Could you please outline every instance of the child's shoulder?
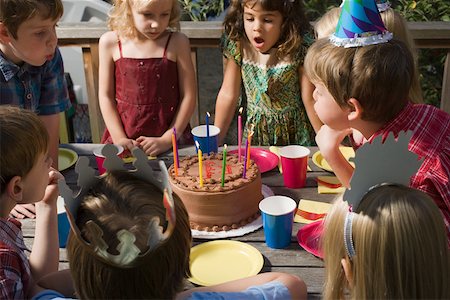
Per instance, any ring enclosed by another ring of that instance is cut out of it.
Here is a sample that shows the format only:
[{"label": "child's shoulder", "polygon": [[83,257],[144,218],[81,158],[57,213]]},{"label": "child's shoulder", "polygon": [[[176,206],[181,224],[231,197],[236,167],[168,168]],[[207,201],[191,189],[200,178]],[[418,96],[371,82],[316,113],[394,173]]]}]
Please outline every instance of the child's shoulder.
[{"label": "child's shoulder", "polygon": [[108,31],[103,34],[102,34],[100,38],[99,43],[104,45],[117,44],[119,37],[116,31]]},{"label": "child's shoulder", "polygon": [[185,45],[190,45],[190,43],[189,39],[184,33],[176,31],[177,32],[171,32],[171,43],[173,43],[178,46]]}]

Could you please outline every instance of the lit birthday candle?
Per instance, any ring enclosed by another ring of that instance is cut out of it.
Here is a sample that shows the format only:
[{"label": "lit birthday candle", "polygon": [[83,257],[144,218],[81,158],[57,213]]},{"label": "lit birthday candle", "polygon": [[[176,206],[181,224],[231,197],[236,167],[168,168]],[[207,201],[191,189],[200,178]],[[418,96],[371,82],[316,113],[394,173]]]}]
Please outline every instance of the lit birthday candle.
[{"label": "lit birthday candle", "polygon": [[208,156],[210,151],[209,147],[210,139],[209,124],[209,120],[210,114],[209,112],[206,112],[206,130],[207,138],[206,145],[207,143],[206,151],[207,149],[207,154]]},{"label": "lit birthday candle", "polygon": [[238,121],[238,160],[240,163],[241,159],[241,153],[242,135],[242,113],[243,109],[241,106],[239,110]]},{"label": "lit birthday candle", "polygon": [[[175,176],[178,176],[178,167],[177,160],[178,156],[177,152],[176,141],[175,133],[172,133],[172,140],[173,152],[173,156],[174,166]],[[174,129],[175,131],[175,128]]]},{"label": "lit birthday candle", "polygon": [[243,165],[243,177],[245,180],[246,176],[247,162],[248,159],[249,161],[248,152],[249,142],[247,138],[246,143],[245,153],[244,156],[245,154]]},{"label": "lit birthday candle", "polygon": [[222,172],[221,182],[221,186],[224,187],[225,174],[226,168],[226,164],[227,148],[227,144],[224,144],[223,155]]},{"label": "lit birthday candle", "polygon": [[178,169],[179,167],[179,157],[178,153],[177,138],[176,129],[177,128],[173,127],[173,133],[175,140],[175,145],[174,143],[175,147],[176,157],[176,163]]},{"label": "lit birthday candle", "polygon": [[251,124],[251,126],[250,130],[248,134],[248,140],[247,138],[248,143],[248,147],[246,147],[247,149],[246,148],[247,154],[246,152],[247,157],[246,162],[246,168],[248,168],[250,163],[251,144],[251,139],[254,133],[254,124]]},{"label": "lit birthday candle", "polygon": [[197,141],[195,142],[198,149],[198,153],[199,169],[199,183],[200,187],[203,187],[203,166],[202,151],[201,151],[199,143]]}]

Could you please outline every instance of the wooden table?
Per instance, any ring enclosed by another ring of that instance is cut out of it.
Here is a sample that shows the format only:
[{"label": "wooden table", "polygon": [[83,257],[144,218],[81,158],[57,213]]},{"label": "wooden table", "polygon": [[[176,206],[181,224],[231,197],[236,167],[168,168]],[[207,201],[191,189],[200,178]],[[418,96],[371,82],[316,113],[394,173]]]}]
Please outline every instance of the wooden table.
[{"label": "wooden table", "polygon": [[[264,258],[264,265],[261,272],[278,271],[298,275],[305,281],[308,288],[308,294],[310,298],[319,298],[322,292],[324,279],[324,268],[323,261],[308,253],[298,244],[296,236],[299,229],[304,224],[294,223],[290,247],[283,249],[272,249],[266,246],[264,237],[264,233],[262,228],[254,232],[240,237],[230,238],[229,239],[245,242],[253,246],[261,252]],[[284,187],[282,175],[279,173],[277,168],[262,174],[262,182],[271,188],[276,195],[283,195],[291,197],[298,202],[301,199],[306,199],[330,202],[337,196],[333,194],[318,194],[316,180],[317,176],[330,174],[315,166],[310,159],[309,165],[312,171],[308,172],[306,188],[292,189]],[[96,166],[95,158],[91,151],[100,145],[96,144],[65,144],[60,147],[72,149],[79,155],[88,156],[92,167]],[[26,245],[31,249],[34,237],[34,229],[35,221],[30,219],[22,220],[23,228],[23,233]],[[62,172],[69,186],[73,188],[76,186],[77,175],[74,170],[74,166]],[[60,269],[65,269],[69,267],[65,249],[60,249]],[[180,157],[195,154],[193,147],[179,149]],[[172,164],[172,156],[169,154],[160,157],[169,165]],[[208,240],[194,239],[193,244],[195,245]],[[316,147],[311,147],[311,155],[318,150]],[[189,281],[185,287],[190,288],[194,286]],[[156,161],[150,161],[150,164],[155,164],[156,169]]]}]

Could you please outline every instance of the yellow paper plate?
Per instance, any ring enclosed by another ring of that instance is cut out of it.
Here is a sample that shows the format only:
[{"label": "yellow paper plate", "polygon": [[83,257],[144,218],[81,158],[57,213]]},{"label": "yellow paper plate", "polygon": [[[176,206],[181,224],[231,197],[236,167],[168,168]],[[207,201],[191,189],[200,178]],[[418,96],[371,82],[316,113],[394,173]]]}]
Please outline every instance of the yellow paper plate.
[{"label": "yellow paper plate", "polygon": [[[312,159],[315,165],[319,166],[318,167],[330,172],[334,172],[330,166],[326,160],[325,160],[319,150],[313,154]],[[339,148],[344,157],[349,161],[351,157],[352,158],[355,157],[355,152],[353,148],[351,147],[341,147]],[[354,168],[354,163],[350,161],[350,163]]]},{"label": "yellow paper plate", "polygon": [[72,150],[65,148],[59,148],[58,159],[58,171],[62,171],[70,167],[75,164],[78,158],[78,157],[77,153]]},{"label": "yellow paper plate", "polygon": [[193,283],[204,286],[209,286],[251,276],[258,274],[262,267],[264,262],[262,255],[257,249],[250,245],[238,241],[221,240],[203,243],[196,246],[191,249],[190,260],[190,268],[192,277],[188,279]]}]

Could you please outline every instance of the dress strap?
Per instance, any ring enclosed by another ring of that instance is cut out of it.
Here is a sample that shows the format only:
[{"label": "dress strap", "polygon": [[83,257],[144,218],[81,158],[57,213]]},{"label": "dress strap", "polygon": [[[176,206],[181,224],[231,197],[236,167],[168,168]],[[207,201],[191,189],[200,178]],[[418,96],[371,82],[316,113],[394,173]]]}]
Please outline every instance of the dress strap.
[{"label": "dress strap", "polygon": [[170,32],[164,49],[163,58],[166,58],[166,54],[168,46],[169,43],[173,32]]},{"label": "dress strap", "polygon": [[117,39],[118,45],[120,56],[120,58],[123,58],[122,49],[122,47],[120,39],[118,33],[117,35]]}]

